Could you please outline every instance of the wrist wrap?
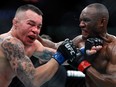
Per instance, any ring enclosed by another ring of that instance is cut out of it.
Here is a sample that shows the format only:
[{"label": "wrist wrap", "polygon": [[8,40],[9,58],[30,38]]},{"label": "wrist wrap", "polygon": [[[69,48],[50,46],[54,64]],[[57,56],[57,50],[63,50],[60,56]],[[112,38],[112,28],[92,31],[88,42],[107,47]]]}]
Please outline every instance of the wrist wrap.
[{"label": "wrist wrap", "polygon": [[87,61],[85,60],[81,62],[78,67],[78,70],[84,72],[84,70],[90,66],[92,65]]},{"label": "wrist wrap", "polygon": [[52,56],[59,64],[60,66],[63,62],[64,64],[65,59],[61,53],[59,52],[57,52]]},{"label": "wrist wrap", "polygon": [[80,49],[81,52],[84,56],[85,52],[85,48],[83,47],[81,48]]}]

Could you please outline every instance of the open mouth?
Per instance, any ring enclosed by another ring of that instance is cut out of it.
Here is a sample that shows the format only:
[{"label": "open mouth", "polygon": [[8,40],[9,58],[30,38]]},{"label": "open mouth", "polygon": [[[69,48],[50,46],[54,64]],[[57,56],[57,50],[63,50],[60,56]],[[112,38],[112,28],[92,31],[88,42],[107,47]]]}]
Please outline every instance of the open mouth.
[{"label": "open mouth", "polygon": [[88,31],[83,29],[82,32],[82,34],[88,34]]},{"label": "open mouth", "polygon": [[37,38],[34,36],[29,36],[27,37],[31,40],[35,40]]},{"label": "open mouth", "polygon": [[89,35],[89,33],[86,29],[82,29],[82,34],[83,38],[87,38]]}]

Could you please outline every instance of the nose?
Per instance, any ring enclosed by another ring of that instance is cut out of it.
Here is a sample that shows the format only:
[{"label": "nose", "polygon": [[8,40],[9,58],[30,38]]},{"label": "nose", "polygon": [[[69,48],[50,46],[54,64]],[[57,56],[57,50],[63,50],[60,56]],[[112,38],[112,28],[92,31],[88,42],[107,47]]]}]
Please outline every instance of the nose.
[{"label": "nose", "polygon": [[39,30],[37,26],[34,26],[32,29],[32,31],[33,33],[38,35],[40,32],[40,27]]},{"label": "nose", "polygon": [[79,27],[80,26],[82,29],[85,25],[84,21],[80,21]]}]

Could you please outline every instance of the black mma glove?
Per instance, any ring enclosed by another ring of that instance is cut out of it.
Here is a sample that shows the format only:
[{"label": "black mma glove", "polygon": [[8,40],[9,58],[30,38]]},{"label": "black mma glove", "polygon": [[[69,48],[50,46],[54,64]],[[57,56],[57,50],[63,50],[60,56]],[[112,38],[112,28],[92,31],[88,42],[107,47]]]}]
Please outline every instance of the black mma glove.
[{"label": "black mma glove", "polygon": [[78,70],[77,69],[80,71],[84,72],[85,70],[86,69],[90,66],[92,65],[86,60],[85,59],[83,52],[84,54],[83,50],[84,52],[85,48],[80,48],[82,49],[77,48],[76,55],[76,57],[72,59],[70,59],[67,61],[71,67],[72,66],[74,69]]},{"label": "black mma glove", "polygon": [[88,38],[85,43],[85,49],[88,50],[89,48],[89,50],[94,46],[102,45],[101,46],[103,45],[103,40],[100,38],[96,38],[98,37],[94,38]]},{"label": "black mma glove", "polygon": [[[82,49],[77,49],[76,56],[77,57],[69,60],[68,59],[68,63],[74,68],[79,70],[80,71],[84,72],[85,74],[86,69],[90,66],[92,65],[90,63],[85,56],[82,56],[86,54],[86,56],[89,55],[89,57],[91,57],[90,54],[88,54],[87,55],[86,50],[89,50],[93,47],[91,46],[95,46],[102,45],[103,44],[103,40],[102,40],[98,38],[91,38],[87,39],[87,41],[85,43],[85,50],[84,48]],[[88,60],[93,60],[91,58]],[[83,53],[83,51],[84,51],[84,52]]]},{"label": "black mma glove", "polygon": [[100,38],[94,37],[96,38],[88,38],[85,43],[85,54],[84,56],[86,59],[87,60],[90,62],[93,62],[98,53],[90,55],[89,54],[88,55],[86,51],[89,50],[94,46],[98,46],[99,45],[103,46],[103,40]]},{"label": "black mma glove", "polygon": [[54,59],[60,64],[64,63],[66,60],[75,58],[76,56],[76,51],[77,51],[73,44],[71,40],[67,39],[65,39],[65,41],[58,47],[57,51],[53,56]]}]

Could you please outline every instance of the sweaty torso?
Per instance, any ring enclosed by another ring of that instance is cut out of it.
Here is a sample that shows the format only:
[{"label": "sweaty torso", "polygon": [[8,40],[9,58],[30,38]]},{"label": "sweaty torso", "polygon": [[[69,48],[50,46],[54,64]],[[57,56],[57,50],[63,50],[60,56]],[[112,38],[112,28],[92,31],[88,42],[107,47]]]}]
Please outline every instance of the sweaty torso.
[{"label": "sweaty torso", "polygon": [[[92,65],[96,70],[102,74],[106,74],[107,73],[106,69],[107,71],[107,67],[109,63],[109,61],[108,56],[106,50],[108,49],[106,49],[108,44],[104,44],[103,48],[102,48],[94,58],[95,60],[91,63]],[[88,78],[90,77],[86,75],[86,81],[88,86],[86,87],[99,87],[95,84],[97,83],[93,83],[95,82],[90,78]]]},{"label": "sweaty torso", "polygon": [[[8,34],[3,34],[5,35],[0,35],[0,87],[8,87],[8,86],[11,82],[14,76],[16,76],[16,75],[11,67],[11,66],[8,60],[5,56],[5,55],[2,50],[1,44],[5,38],[11,36]],[[36,48],[34,47],[36,46],[29,46],[31,47],[26,47],[25,51],[26,49],[26,55],[29,57],[31,57]]]},{"label": "sweaty torso", "polygon": [[[114,45],[116,45],[116,40],[114,36],[111,36],[109,35],[106,42],[104,39],[104,42],[103,47],[94,58],[94,61],[91,63],[94,68],[99,72],[102,74],[115,74],[116,76],[116,73],[111,73],[114,71],[108,67],[112,66],[111,65],[112,60],[115,65],[116,63],[116,61],[113,61],[113,59],[112,54],[110,54],[113,52],[114,52],[115,52]],[[96,81],[93,81],[93,80],[89,78],[90,77],[86,75],[86,77],[87,87],[99,87],[95,84],[97,83],[93,83]],[[78,40],[75,39],[74,43],[75,43],[77,47],[81,47],[85,45],[84,44],[85,41],[81,39],[81,36],[80,36],[77,38]],[[111,52],[111,53],[110,53],[110,51],[113,51]],[[105,85],[103,86],[105,87]]]}]

